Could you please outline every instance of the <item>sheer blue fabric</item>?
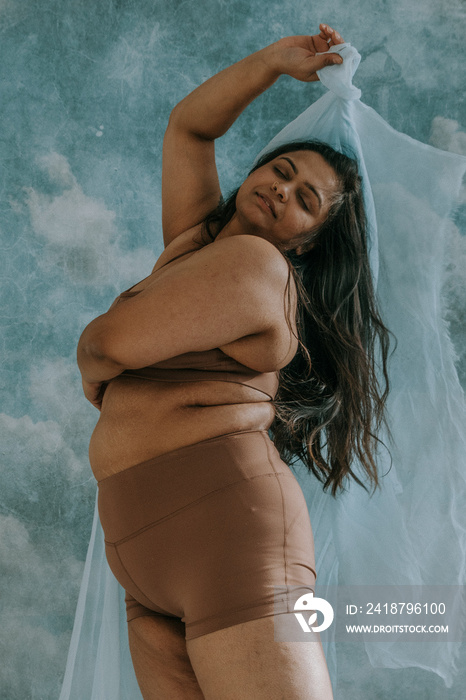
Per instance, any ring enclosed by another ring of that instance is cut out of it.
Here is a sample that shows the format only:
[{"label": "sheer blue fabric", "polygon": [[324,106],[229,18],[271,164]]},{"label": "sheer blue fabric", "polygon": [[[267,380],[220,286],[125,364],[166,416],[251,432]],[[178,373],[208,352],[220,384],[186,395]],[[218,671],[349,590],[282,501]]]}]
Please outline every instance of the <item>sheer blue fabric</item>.
[{"label": "sheer blue fabric", "polygon": [[[455,354],[442,313],[441,290],[446,238],[451,224],[450,218],[466,168],[466,158],[433,148],[393,130],[376,112],[360,101],[361,92],[351,82],[361,57],[349,43],[330,48],[342,54],[345,63],[324,68],[318,75],[329,91],[286,127],[266,147],[263,153],[284,142],[309,138],[324,141],[359,160],[369,225],[370,263],[383,320],[399,341],[389,366],[391,390],[387,406],[393,445],[382,431],[381,437],[390,448],[392,459],[382,447],[377,455],[382,488],[371,496],[354,482],[348,483],[346,491],[333,499],[301,464],[295,470],[308,504],[315,539],[319,594],[325,597],[322,587],[336,585],[458,585],[456,603],[458,623],[464,630],[466,610],[461,587],[466,584],[466,403],[455,368]],[[60,700],[137,700],[140,696],[130,658],[127,639],[123,593],[106,564],[102,532],[96,510]],[[452,685],[461,643],[395,642],[364,642],[369,661],[375,667],[400,668],[413,666],[432,671],[442,677],[447,688]],[[324,645],[333,685],[337,685],[338,645],[331,639]]]}]

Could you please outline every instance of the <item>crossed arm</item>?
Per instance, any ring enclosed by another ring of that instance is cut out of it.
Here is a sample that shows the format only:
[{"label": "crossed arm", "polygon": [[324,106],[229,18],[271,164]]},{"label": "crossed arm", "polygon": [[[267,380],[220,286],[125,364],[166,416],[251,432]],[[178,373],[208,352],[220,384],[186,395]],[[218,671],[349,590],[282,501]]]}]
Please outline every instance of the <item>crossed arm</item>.
[{"label": "crossed arm", "polygon": [[220,240],[199,250],[196,254],[161,274],[138,295],[128,299],[94,320],[85,328],[78,345],[78,363],[83,379],[83,386],[87,399],[100,408],[99,394],[104,384],[125,370],[148,366],[187,352],[207,350],[216,347],[224,347],[238,339],[257,334],[269,334],[271,350],[252,369],[263,372],[275,370],[281,349],[274,341],[277,334],[277,323],[282,321],[277,310],[284,308],[284,297],[288,276],[288,267],[284,258],[270,242],[255,236],[242,235]]}]

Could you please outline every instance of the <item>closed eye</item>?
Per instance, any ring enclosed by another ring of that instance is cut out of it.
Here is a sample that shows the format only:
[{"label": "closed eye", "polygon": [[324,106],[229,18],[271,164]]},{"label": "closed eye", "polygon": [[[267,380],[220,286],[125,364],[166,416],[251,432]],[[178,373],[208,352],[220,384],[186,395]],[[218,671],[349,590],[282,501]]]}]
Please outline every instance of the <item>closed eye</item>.
[{"label": "closed eye", "polygon": [[279,175],[284,178],[286,178],[285,172],[284,174],[278,167],[274,166],[274,171]]},{"label": "closed eye", "polygon": [[[306,202],[304,198],[300,195],[298,195],[298,199],[302,208],[307,212],[310,213],[311,211]],[[279,176],[285,179],[288,179],[287,174],[282,171],[276,166],[274,166],[273,169]]]},{"label": "closed eye", "polygon": [[299,197],[298,197],[300,201],[301,205],[305,211],[310,212],[309,206],[308,208],[306,201],[303,198],[303,197],[299,195]]}]

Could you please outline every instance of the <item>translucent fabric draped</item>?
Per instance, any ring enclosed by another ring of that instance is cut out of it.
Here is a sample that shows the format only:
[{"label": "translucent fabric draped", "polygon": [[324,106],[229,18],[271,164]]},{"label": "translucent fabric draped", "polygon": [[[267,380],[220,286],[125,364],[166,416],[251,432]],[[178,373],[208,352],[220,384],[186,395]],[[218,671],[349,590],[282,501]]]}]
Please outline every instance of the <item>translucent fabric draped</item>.
[{"label": "translucent fabric draped", "polygon": [[[377,458],[382,488],[371,496],[354,482],[348,483],[346,491],[333,499],[301,464],[295,470],[308,504],[315,539],[319,594],[325,597],[322,587],[336,585],[466,585],[466,418],[465,401],[454,364],[455,354],[442,313],[441,292],[446,238],[451,221],[449,217],[457,197],[466,168],[466,158],[430,147],[394,130],[373,110],[359,100],[361,93],[351,82],[361,57],[349,43],[330,49],[341,53],[345,63],[325,68],[318,73],[328,92],[286,127],[268,144],[263,153],[284,142],[308,138],[320,140],[357,157],[363,178],[365,203],[368,216],[370,261],[383,321],[396,337],[398,345],[389,365],[391,389],[387,407],[393,444],[381,433],[392,454],[381,448]],[[123,593],[106,564],[102,532],[96,510],[60,700],[136,700],[140,697],[128,649]],[[399,668],[414,666],[437,673],[451,687],[461,642],[364,642],[369,661],[375,667]],[[324,645],[334,688],[338,687],[338,644],[331,640]],[[466,606],[459,587],[456,601],[459,624],[465,629]]]}]

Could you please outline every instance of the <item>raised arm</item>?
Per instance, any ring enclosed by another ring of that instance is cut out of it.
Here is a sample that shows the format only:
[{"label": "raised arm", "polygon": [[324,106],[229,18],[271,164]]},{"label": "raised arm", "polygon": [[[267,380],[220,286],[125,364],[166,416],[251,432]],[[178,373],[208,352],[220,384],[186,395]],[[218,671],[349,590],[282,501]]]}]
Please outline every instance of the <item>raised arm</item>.
[{"label": "raised arm", "polygon": [[320,35],[287,37],[278,41],[232,65],[209,79],[180,102],[172,111],[163,144],[162,195],[162,216],[164,243],[168,245],[176,236],[201,222],[209,212],[217,206],[221,195],[215,161],[214,142],[227,131],[247,105],[274,83],[281,74],[286,74],[305,82],[319,80],[316,71],[325,66],[341,62],[342,58],[335,54],[316,56],[316,52],[325,52],[332,43],[341,43],[341,37],[326,25],[320,25]]}]

